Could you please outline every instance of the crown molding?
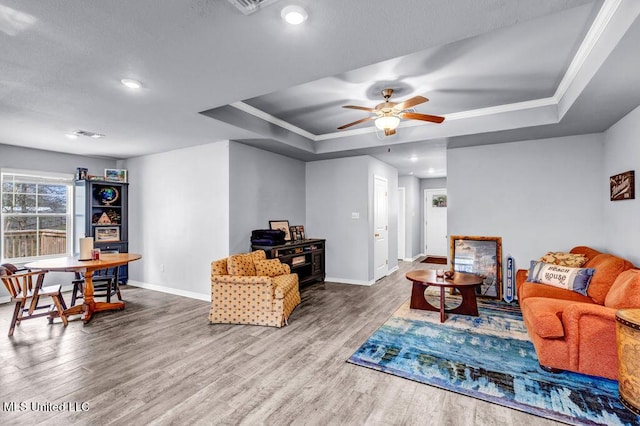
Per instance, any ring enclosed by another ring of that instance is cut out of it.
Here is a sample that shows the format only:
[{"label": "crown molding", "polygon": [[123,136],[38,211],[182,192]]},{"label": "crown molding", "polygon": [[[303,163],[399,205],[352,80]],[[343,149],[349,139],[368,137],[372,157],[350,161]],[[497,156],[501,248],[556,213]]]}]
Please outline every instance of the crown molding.
[{"label": "crown molding", "polygon": [[[621,5],[623,0],[605,0],[556,89],[554,95],[550,97],[465,111],[456,112],[444,115],[445,122],[514,112],[550,106],[558,106],[561,101],[581,71],[585,63]],[[342,138],[377,132],[375,127],[362,128],[316,135],[290,123],[240,101],[230,104],[230,105],[240,110],[304,137],[314,142]],[[403,121],[398,128],[428,125],[420,121]],[[555,119],[559,121],[561,117],[559,116]]]}]

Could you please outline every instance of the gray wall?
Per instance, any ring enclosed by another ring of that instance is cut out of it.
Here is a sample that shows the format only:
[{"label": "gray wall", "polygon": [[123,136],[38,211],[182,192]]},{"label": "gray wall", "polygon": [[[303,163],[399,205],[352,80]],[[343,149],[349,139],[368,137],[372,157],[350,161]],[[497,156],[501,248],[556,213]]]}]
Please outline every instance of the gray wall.
[{"label": "gray wall", "polygon": [[[398,181],[396,169],[370,156],[360,156],[347,158],[309,162],[306,166],[306,196],[307,228],[314,236],[327,239],[326,265],[328,281],[334,281],[357,284],[372,284],[374,274],[373,239],[374,230],[373,213],[374,176],[380,176],[386,179],[388,183],[389,220],[388,233],[389,269],[397,268],[397,191]],[[358,219],[351,218],[353,213],[360,214]]]},{"label": "gray wall", "polygon": [[77,167],[89,168],[89,174],[103,176],[105,168],[116,168],[117,160],[67,154],[0,144],[0,168],[5,168],[29,170],[75,174]]},{"label": "gray wall", "polygon": [[229,236],[229,144],[227,140],[203,145],[129,159],[120,164],[128,169],[129,185],[129,248],[131,252],[142,253],[142,259],[129,265],[130,283],[142,287],[210,301],[210,261],[228,256]]},{"label": "gray wall", "polygon": [[[305,225],[305,162],[282,156],[235,142],[230,142],[229,159],[230,180],[229,209],[230,222],[229,239],[229,253],[237,253],[250,251],[250,232],[255,229],[269,229],[269,220],[288,220],[290,225]],[[314,236],[309,229],[305,229],[307,235]]]},{"label": "gray wall", "polygon": [[422,237],[421,218],[421,203],[420,180],[413,176],[402,176],[398,178],[399,183],[398,186],[405,188],[406,200],[406,210],[405,221],[406,225],[405,246],[405,259],[412,259],[418,257],[421,253],[421,241]]},{"label": "gray wall", "polygon": [[635,170],[635,200],[610,201],[609,186],[605,186],[601,200],[604,207],[604,239],[607,250],[628,259],[636,265],[640,267],[640,226],[638,226],[640,215],[640,192],[638,191],[640,178],[640,145],[638,141],[640,137],[640,107],[638,107],[604,133],[605,146],[604,169],[604,175],[600,179],[607,183],[610,176],[631,170]]},{"label": "gray wall", "polygon": [[[306,229],[309,236],[326,239],[326,273],[329,280],[350,281],[365,283],[369,280],[369,244],[370,236],[368,219],[369,203],[368,197],[369,191],[368,173],[369,157],[361,156],[340,159],[309,162],[306,166]],[[352,219],[352,213],[359,213],[359,219]]]},{"label": "gray wall", "polygon": [[426,254],[426,245],[424,227],[424,215],[425,213],[424,208],[424,204],[425,190],[430,189],[447,189],[447,177],[441,178],[430,178],[420,179],[420,198],[419,203],[420,215],[419,219],[420,223],[419,234],[420,241],[419,246],[419,253]]},{"label": "gray wall", "polygon": [[587,245],[602,249],[603,236],[602,193],[607,182],[603,180],[603,134],[586,135],[454,149],[448,150],[448,231],[450,235],[502,236],[503,255],[513,254],[518,268],[527,268],[530,260],[538,258],[548,251],[566,251],[577,245]]}]

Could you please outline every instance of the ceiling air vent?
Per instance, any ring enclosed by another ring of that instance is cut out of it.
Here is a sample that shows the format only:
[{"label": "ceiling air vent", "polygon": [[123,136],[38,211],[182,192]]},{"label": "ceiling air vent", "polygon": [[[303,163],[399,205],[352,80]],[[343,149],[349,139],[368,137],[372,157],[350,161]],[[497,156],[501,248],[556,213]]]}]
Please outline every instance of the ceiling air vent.
[{"label": "ceiling air vent", "polygon": [[229,2],[244,14],[247,15],[251,14],[255,12],[259,9],[277,1],[278,0],[228,0]]},{"label": "ceiling air vent", "polygon": [[105,135],[97,133],[84,130],[77,130],[73,132],[74,135],[79,136],[85,136],[90,137],[96,139],[105,137]]}]

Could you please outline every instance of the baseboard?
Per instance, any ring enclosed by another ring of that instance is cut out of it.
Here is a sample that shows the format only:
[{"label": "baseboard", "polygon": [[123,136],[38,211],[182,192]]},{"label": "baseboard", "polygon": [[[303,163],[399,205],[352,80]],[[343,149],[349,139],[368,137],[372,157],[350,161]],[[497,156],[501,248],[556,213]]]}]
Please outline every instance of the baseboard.
[{"label": "baseboard", "polygon": [[338,283],[354,285],[370,286],[374,284],[375,282],[374,280],[368,281],[356,280],[340,278],[329,277],[325,277],[325,282]]},{"label": "baseboard", "polygon": [[406,262],[411,262],[415,261],[420,258],[425,256],[424,252],[419,254],[411,258],[407,258],[401,259]]},{"label": "baseboard", "polygon": [[395,272],[399,270],[399,266],[397,264],[396,266],[388,271],[387,276],[388,276]]},{"label": "baseboard", "polygon": [[130,280],[128,280],[127,285],[132,285],[130,286],[161,292],[183,297],[205,301],[210,302],[211,300],[211,294],[202,294],[163,286],[141,282]]}]

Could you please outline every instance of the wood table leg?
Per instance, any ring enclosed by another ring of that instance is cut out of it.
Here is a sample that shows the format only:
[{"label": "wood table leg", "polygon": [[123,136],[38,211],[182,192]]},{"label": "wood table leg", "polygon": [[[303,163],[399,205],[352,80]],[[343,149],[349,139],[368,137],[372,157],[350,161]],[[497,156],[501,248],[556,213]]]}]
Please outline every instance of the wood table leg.
[{"label": "wood table leg", "polygon": [[440,321],[442,324],[445,320],[445,287],[440,287]]},{"label": "wood table leg", "polygon": [[464,286],[454,287],[460,292],[462,299],[461,304],[457,307],[453,309],[447,310],[448,313],[454,313],[472,316],[479,316],[477,305],[477,301],[475,291],[475,287]]},{"label": "wood table leg", "polygon": [[440,323],[444,322],[447,313],[474,316],[479,316],[475,291],[475,287],[465,286],[451,286],[459,291],[462,299],[460,305],[451,309],[447,309],[445,305],[445,289],[450,287],[440,286],[440,302],[439,307],[434,306],[425,298],[425,290],[430,285],[420,282],[414,281],[412,291],[410,303],[410,308],[438,312],[440,313]]},{"label": "wood table leg", "polygon": [[82,305],[77,305],[65,310],[66,316],[71,315],[82,314],[82,321],[87,324],[92,318],[94,313],[103,311],[114,310],[123,310],[125,307],[125,303],[121,301],[112,303],[102,302],[96,302],[94,298],[94,288],[92,279],[93,275],[93,271],[86,271],[84,274],[84,280],[83,295],[84,297]]},{"label": "wood table leg", "polygon": [[413,284],[410,306],[411,309],[416,309],[433,311],[438,312],[439,308],[432,305],[427,301],[424,295],[425,291],[428,286],[422,282],[418,282],[414,281]]}]

